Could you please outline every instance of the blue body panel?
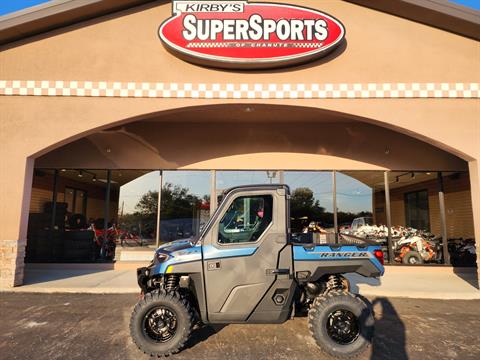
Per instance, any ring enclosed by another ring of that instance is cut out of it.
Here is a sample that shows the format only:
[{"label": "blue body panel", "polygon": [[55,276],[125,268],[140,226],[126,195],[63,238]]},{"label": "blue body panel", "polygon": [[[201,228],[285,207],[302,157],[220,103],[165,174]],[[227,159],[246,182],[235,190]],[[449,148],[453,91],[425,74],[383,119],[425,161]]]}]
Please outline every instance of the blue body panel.
[{"label": "blue body panel", "polygon": [[376,250],[381,250],[380,246],[369,246],[364,248],[360,248],[354,245],[344,245],[336,247],[332,247],[328,245],[317,245],[311,248],[301,245],[293,245],[293,255],[294,261],[323,261],[340,260],[363,259],[367,259],[372,262],[382,275],[384,274],[384,267],[372,253]]},{"label": "blue body panel", "polygon": [[[384,267],[373,254],[373,250],[380,250],[380,246],[369,246],[364,248],[348,245],[337,247],[333,247],[326,245],[318,245],[313,247],[309,247],[301,245],[293,245],[293,261],[321,261],[363,259],[369,259],[383,276],[384,271]],[[156,254],[163,254],[168,255],[167,261],[155,264],[151,271],[152,275],[164,274],[170,265],[179,264],[202,260],[202,247],[201,243],[193,244],[188,240],[179,240],[162,245],[156,250]],[[238,247],[234,248],[229,246],[218,248],[211,245],[203,246],[203,260],[209,260],[235,257],[252,256],[256,251],[258,247]]]},{"label": "blue body panel", "polygon": [[201,244],[199,243],[194,245],[188,240],[178,240],[163,245],[159,247],[156,251],[155,257],[159,254],[163,254],[168,255],[168,259],[164,262],[158,263],[153,267],[151,271],[151,275],[164,274],[169,266],[172,265],[190,262],[195,261],[200,261],[202,257],[201,250]]},{"label": "blue body panel", "polygon": [[[169,266],[189,262],[202,260],[202,247],[200,243],[194,245],[188,240],[178,240],[162,245],[156,250],[156,254],[163,254],[168,255],[168,259],[161,263],[156,264],[151,271],[152,275],[164,274]],[[248,247],[234,248],[227,246],[219,249],[211,245],[203,246],[203,259],[208,260],[235,257],[250,256],[254,254],[258,247]]]}]

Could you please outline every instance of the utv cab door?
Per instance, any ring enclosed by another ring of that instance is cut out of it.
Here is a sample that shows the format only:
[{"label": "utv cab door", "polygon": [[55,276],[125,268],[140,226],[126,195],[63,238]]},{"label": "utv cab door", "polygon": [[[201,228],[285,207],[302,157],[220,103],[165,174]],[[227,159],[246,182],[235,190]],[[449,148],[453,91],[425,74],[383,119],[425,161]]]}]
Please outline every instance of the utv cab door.
[{"label": "utv cab door", "polygon": [[293,290],[293,276],[291,246],[287,244],[287,205],[288,187],[275,185],[255,188],[232,190],[223,201],[203,239],[203,262],[208,320],[213,323],[230,322],[283,322],[288,318]]}]

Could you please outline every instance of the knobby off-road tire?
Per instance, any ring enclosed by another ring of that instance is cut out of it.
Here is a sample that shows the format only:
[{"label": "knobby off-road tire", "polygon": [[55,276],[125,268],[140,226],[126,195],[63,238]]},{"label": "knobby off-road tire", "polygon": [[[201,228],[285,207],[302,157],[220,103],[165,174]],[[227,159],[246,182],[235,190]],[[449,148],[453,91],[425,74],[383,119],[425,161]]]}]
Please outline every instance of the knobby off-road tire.
[{"label": "knobby off-road tire", "polygon": [[374,327],[374,321],[372,310],[364,301],[352,294],[344,291],[332,291],[317,297],[309,311],[308,316],[308,325],[311,334],[322,351],[332,356],[340,358],[353,358],[358,356],[365,352],[371,343],[373,337]]},{"label": "knobby off-road tire", "polygon": [[145,295],[145,297],[136,304],[130,319],[130,332],[133,340],[140,350],[149,355],[158,357],[167,356],[177,353],[182,349],[189,337],[191,332],[194,319],[193,311],[188,301],[176,292],[166,292],[163,290],[158,290]]}]

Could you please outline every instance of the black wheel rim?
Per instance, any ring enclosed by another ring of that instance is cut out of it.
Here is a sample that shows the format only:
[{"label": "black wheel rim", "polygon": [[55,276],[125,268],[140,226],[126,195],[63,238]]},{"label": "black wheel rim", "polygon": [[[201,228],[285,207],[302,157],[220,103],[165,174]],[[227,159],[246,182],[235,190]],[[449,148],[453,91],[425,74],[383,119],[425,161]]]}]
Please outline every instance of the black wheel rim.
[{"label": "black wheel rim", "polygon": [[339,309],[332,312],[328,316],[326,325],[328,334],[331,339],[337,343],[343,345],[347,345],[353,343],[357,339],[359,335],[359,331],[358,320],[356,316],[351,312],[343,309]]},{"label": "black wheel rim", "polygon": [[144,334],[150,339],[156,342],[165,343],[172,339],[175,335],[177,327],[177,318],[174,312],[166,307],[157,307],[150,310],[144,317],[142,326]]}]

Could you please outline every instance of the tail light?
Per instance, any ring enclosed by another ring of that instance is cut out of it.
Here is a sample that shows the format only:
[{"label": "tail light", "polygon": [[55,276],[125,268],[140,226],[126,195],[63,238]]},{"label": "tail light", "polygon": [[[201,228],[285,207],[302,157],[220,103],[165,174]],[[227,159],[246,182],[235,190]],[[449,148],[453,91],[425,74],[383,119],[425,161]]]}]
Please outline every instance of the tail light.
[{"label": "tail light", "polygon": [[376,249],[378,250],[374,250],[373,253],[376,259],[383,265],[384,265],[384,259],[383,252],[384,251]]}]

